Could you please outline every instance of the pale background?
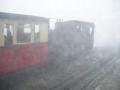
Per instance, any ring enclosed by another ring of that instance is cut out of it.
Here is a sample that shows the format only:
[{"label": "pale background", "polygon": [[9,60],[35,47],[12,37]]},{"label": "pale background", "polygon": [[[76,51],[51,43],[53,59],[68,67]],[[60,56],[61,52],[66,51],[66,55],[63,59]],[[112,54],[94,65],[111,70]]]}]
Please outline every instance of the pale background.
[{"label": "pale background", "polygon": [[18,13],[21,14],[34,15],[39,16],[46,17],[54,19],[61,18],[65,20],[73,20],[73,19],[85,21],[94,22],[96,26],[95,31],[95,46],[119,46],[120,42],[120,0],[0,0],[0,12]]}]

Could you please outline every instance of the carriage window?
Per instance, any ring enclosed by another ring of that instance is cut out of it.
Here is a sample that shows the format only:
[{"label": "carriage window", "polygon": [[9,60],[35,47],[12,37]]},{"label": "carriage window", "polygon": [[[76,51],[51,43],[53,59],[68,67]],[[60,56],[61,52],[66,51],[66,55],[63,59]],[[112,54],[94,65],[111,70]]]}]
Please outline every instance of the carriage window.
[{"label": "carriage window", "polygon": [[39,42],[40,40],[40,29],[38,24],[35,24],[34,29],[35,27],[34,31],[35,30],[34,40],[35,42]]},{"label": "carriage window", "polygon": [[81,33],[83,29],[82,30],[83,26],[81,24],[80,29]]},{"label": "carriage window", "polygon": [[4,33],[4,45],[7,46],[11,46],[13,43],[13,25],[9,24],[4,24],[3,35]]},{"label": "carriage window", "polygon": [[79,30],[80,28],[79,24],[78,26],[77,24],[76,29]]},{"label": "carriage window", "polygon": [[89,29],[90,35],[93,31],[93,28],[91,26]]},{"label": "carriage window", "polygon": [[26,43],[31,42],[31,34],[32,30],[31,32],[32,29],[30,24],[18,24],[17,29],[17,43]]}]

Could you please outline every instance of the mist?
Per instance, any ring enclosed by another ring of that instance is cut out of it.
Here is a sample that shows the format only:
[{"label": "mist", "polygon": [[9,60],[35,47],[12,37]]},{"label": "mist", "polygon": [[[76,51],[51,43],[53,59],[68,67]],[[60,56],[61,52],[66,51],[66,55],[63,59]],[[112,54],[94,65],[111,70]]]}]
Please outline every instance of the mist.
[{"label": "mist", "polygon": [[0,11],[2,12],[6,12],[23,14],[41,16],[46,17],[54,19],[73,20],[78,20],[91,22],[95,23],[95,46],[118,46],[119,42],[120,44],[119,38],[120,40],[119,32],[120,24],[119,26],[120,20],[119,14],[120,16],[119,5],[120,1],[118,0],[43,0],[24,0],[18,0],[20,1],[13,0],[7,1],[9,0],[0,0]]},{"label": "mist", "polygon": [[[119,53],[120,53],[120,20],[120,0],[0,0],[0,12],[8,12],[6,13],[1,13],[0,16],[0,90],[112,90],[120,90],[120,57]],[[64,21],[59,23],[59,20]],[[118,89],[113,89],[112,86],[116,88]],[[4,20],[8,20],[5,23]],[[54,31],[48,31],[52,29]],[[16,14],[9,14],[14,13]],[[33,17],[38,16],[40,17]],[[105,88],[108,87],[108,89]]]}]

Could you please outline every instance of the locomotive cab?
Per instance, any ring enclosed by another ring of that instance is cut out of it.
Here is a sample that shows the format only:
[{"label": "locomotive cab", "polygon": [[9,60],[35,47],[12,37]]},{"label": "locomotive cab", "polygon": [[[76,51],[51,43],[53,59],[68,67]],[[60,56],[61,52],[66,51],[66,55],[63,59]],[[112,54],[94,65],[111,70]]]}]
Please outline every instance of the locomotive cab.
[{"label": "locomotive cab", "polygon": [[94,23],[86,22],[76,20],[72,20],[70,21],[60,22],[56,22],[55,29],[55,30],[58,34],[60,38],[61,37],[64,42],[70,42],[68,43],[70,44],[66,43],[67,47],[70,47],[68,46],[73,47],[73,45],[76,49],[77,47],[79,48],[89,50],[87,49],[92,49],[94,45],[94,27],[95,27]]}]

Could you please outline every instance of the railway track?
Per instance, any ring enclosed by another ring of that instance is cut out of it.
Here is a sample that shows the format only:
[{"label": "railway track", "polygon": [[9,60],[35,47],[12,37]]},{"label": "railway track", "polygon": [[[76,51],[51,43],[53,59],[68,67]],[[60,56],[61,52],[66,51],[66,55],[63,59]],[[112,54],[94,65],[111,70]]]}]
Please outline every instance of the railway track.
[{"label": "railway track", "polygon": [[[35,69],[36,68],[34,68],[29,71],[32,71],[34,77],[31,76],[31,75],[27,78],[25,79],[24,77],[21,78],[26,80],[23,81],[25,82],[21,81],[20,85],[19,85],[14,88],[21,88],[18,90],[34,90],[32,89],[30,89],[31,86],[35,89],[40,90],[95,90],[95,89],[108,75],[109,73],[110,75],[113,69],[116,64],[116,63],[120,62],[118,59],[120,58],[114,55],[116,54],[113,55],[113,53],[108,53],[100,52],[99,54],[98,50],[96,54],[96,52],[92,53],[87,53],[80,57],[83,59],[79,60],[79,57],[78,59],[72,62],[68,63],[65,61],[65,63],[67,63],[62,66],[66,66],[62,68],[65,69],[66,72],[60,72],[60,70],[54,72],[55,68],[52,72],[51,70],[50,73],[46,73],[46,70],[45,70],[42,72],[39,68],[39,67]],[[44,80],[45,84],[46,85],[40,85],[41,77],[43,82]],[[69,72],[68,68],[70,65],[70,72]],[[78,65],[77,65],[73,63],[78,62]],[[44,71],[45,74],[41,75]],[[30,79],[32,80],[28,80],[28,81],[26,79]],[[20,89],[24,87],[25,89]],[[44,87],[46,89],[41,89]],[[30,73],[27,73],[28,76]],[[43,76],[44,75],[43,79],[41,76]],[[34,72],[34,70],[38,70],[36,71]],[[13,89],[11,90],[15,90],[17,89]],[[62,62],[60,65],[63,64]],[[46,78],[44,77],[49,76]],[[103,57],[100,56],[104,55],[103,56]],[[16,76],[15,80],[17,78]],[[29,89],[26,89],[28,87]],[[65,65],[67,64],[68,66]],[[83,58],[81,57],[85,57]],[[79,64],[80,62],[80,66]],[[52,78],[51,76],[52,74]],[[10,80],[12,80],[11,78]],[[57,72],[59,73],[56,73]],[[16,80],[15,81],[16,83]],[[17,83],[18,85],[18,82]],[[36,83],[33,83],[34,82]],[[38,89],[37,88],[38,86]]]},{"label": "railway track", "polygon": [[[82,73],[80,72],[82,71],[77,71],[68,76],[64,77],[64,78],[61,82],[57,84],[52,87],[49,88],[49,90],[95,90],[92,88],[96,87],[97,83],[98,85],[100,81],[104,79],[106,75],[106,74],[110,73],[115,64],[115,60],[119,59],[117,58],[109,57],[109,58],[105,60],[100,64],[103,66],[98,66],[90,68],[89,69]],[[94,62],[97,64],[98,62],[99,61]],[[96,86],[94,83],[96,83],[97,82]],[[106,70],[105,71],[105,72],[102,71]],[[77,85],[77,89],[76,87]],[[99,79],[99,82],[98,81]]]},{"label": "railway track", "polygon": [[[84,85],[80,87],[80,86],[77,87],[73,86],[76,87],[72,90],[79,90],[77,89],[82,90],[95,90],[95,89],[104,79],[110,75],[113,70],[114,66],[116,65],[114,61],[115,60],[111,60],[108,64],[105,64],[107,65],[103,67],[100,71],[95,73],[95,74],[88,75],[88,77],[86,78],[88,78],[86,83],[84,84],[82,84]],[[117,60],[117,59],[116,58],[116,60]],[[113,65],[113,63],[114,63],[114,64]],[[78,81],[78,83],[79,83],[79,82]]]},{"label": "railway track", "polygon": [[[105,78],[108,78],[110,74],[111,75],[111,74],[114,74],[112,73],[114,71],[114,68],[117,65],[117,63],[120,63],[120,60],[117,58],[113,61],[113,63],[111,62],[111,64],[109,66],[107,66],[104,68],[105,70],[104,70],[100,72],[100,75],[97,75],[96,78],[91,81],[87,86],[88,86],[80,90],[95,90],[96,87],[98,87],[101,84],[101,82],[103,82],[103,80],[105,80]],[[115,63],[113,64],[113,63]]]}]

